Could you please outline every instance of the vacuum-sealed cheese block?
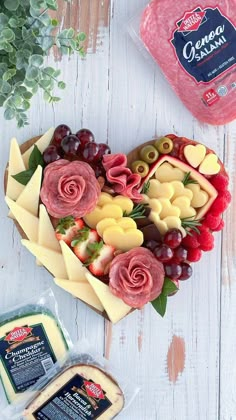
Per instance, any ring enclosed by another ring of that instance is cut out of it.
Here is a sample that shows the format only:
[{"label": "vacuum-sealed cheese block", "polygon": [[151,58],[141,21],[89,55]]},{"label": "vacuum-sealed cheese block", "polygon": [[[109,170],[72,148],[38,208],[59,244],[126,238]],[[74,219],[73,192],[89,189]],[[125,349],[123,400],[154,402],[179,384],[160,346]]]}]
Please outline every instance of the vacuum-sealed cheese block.
[{"label": "vacuum-sealed cheese block", "polygon": [[48,384],[35,398],[25,410],[24,417],[27,420],[35,419],[60,420],[70,419],[77,420],[85,420],[90,419],[109,420],[114,418],[122,409],[124,405],[124,396],[121,389],[114,379],[101,369],[94,365],[86,364],[75,364],[65,369]]},{"label": "vacuum-sealed cheese block", "polygon": [[212,124],[224,124],[236,119],[236,5],[235,0],[186,0],[176,1],[154,0],[149,3],[142,16],[140,27],[140,36],[145,46],[161,68],[166,77],[177,94],[192,114],[200,120]]},{"label": "vacuum-sealed cheese block", "polygon": [[35,384],[38,379],[45,375],[50,368],[66,354],[68,347],[61,328],[57,320],[50,311],[39,305],[35,306],[28,305],[16,311],[6,314],[0,318],[0,376],[8,401],[11,402],[15,400],[19,394],[25,391],[31,386]]}]

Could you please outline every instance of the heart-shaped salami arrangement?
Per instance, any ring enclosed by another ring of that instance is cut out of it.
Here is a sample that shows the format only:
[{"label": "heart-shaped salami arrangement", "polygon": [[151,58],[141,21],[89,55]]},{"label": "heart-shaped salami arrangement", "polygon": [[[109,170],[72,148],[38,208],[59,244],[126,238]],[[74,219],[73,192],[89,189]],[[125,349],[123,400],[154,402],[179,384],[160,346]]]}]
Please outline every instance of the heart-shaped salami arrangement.
[{"label": "heart-shaped salami arrangement", "polygon": [[221,230],[224,225],[222,215],[232,199],[228,189],[228,176],[223,165],[213,151],[202,145],[186,138],[169,135],[145,143],[126,155],[122,153],[112,154],[107,144],[95,144],[93,133],[83,128],[73,136],[68,126],[60,125],[55,131],[51,129],[43,136],[26,143],[20,148],[15,138],[11,143],[9,163],[6,171],[5,182],[6,201],[10,210],[9,215],[17,225],[23,238],[22,243],[36,258],[37,264],[42,265],[53,275],[56,284],[84,302],[113,322],[117,322],[134,309],[151,302],[156,311],[164,315],[168,296],[175,294],[181,286],[181,282],[191,277],[194,263],[200,260],[203,251],[211,251],[214,246],[213,232]]}]

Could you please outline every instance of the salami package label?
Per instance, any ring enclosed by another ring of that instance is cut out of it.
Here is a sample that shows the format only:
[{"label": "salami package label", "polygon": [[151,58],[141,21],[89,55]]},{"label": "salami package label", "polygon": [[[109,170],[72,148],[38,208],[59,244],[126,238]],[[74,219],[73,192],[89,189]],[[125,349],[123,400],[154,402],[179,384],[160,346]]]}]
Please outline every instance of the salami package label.
[{"label": "salami package label", "polygon": [[211,124],[224,124],[236,119],[236,5],[235,0],[202,0],[194,4],[193,0],[184,0],[180,2],[167,2],[163,0],[152,0],[143,12],[140,27],[140,36],[146,47],[160,67],[168,80],[179,97],[193,114],[198,119]]},{"label": "salami package label", "polygon": [[5,336],[0,339],[0,355],[5,371],[9,378],[13,388],[16,393],[25,391],[27,389],[32,385],[52,367],[56,360],[54,353],[52,349],[43,325],[41,324],[32,326],[24,325],[25,326],[16,327]]},{"label": "salami package label", "polygon": [[35,419],[51,420],[56,419],[62,419],[85,420],[99,418],[112,404],[106,396],[100,384],[95,383],[91,380],[87,380],[78,374],[65,384],[39,408],[33,413]]}]

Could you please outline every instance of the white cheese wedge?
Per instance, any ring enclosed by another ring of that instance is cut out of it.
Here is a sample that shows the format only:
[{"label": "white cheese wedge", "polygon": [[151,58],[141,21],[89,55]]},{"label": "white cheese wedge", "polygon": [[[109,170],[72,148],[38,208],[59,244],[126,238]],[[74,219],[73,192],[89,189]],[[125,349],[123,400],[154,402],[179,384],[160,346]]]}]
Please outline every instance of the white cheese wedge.
[{"label": "white cheese wedge", "polygon": [[19,311],[7,314],[0,318],[0,376],[8,401],[13,402],[19,395],[20,391],[14,381],[22,384],[23,390],[28,388],[26,385],[27,379],[31,378],[31,384],[35,383],[37,379],[45,374],[47,368],[52,367],[53,363],[65,356],[68,347],[61,329],[53,315],[42,307],[33,306],[27,306]]},{"label": "white cheese wedge", "polygon": [[21,239],[22,245],[23,245],[35,256],[54,277],[65,278],[67,277],[67,274],[65,265],[63,257],[61,253],[52,250],[37,243],[28,241],[23,239],[22,241]]},{"label": "white cheese wedge", "polygon": [[43,204],[40,204],[39,209],[39,217],[38,238],[38,244],[55,251],[60,253],[61,251],[60,245],[55,235],[55,231],[49,216],[45,207]]},{"label": "white cheese wedge", "polygon": [[11,199],[16,200],[25,187],[21,184],[12,177],[12,175],[15,175],[25,170],[25,166],[24,162],[22,158],[21,152],[18,144],[16,138],[11,139],[10,151],[8,169],[8,177],[6,191],[6,195],[11,198]]},{"label": "white cheese wedge", "polygon": [[50,143],[54,133],[54,128],[50,128],[47,132],[36,141],[35,144],[30,147],[22,156],[24,163],[26,168],[28,168],[28,163],[31,152],[33,151],[34,145],[38,145],[37,146],[41,153],[47,148]]},{"label": "white cheese wedge", "polygon": [[31,178],[19,196],[16,201],[17,204],[25,209],[35,216],[39,215],[38,214],[38,209],[40,192],[42,177],[42,167],[43,166],[39,165]]},{"label": "white cheese wedge", "polygon": [[89,271],[88,270],[82,263],[70,248],[64,241],[60,241],[60,244],[66,267],[68,278],[69,280],[87,283],[86,275]]},{"label": "white cheese wedge", "polygon": [[[29,420],[47,418],[51,420],[72,418],[79,419],[83,419],[96,418],[100,420],[112,420],[121,411],[124,405],[124,396],[122,391],[118,384],[111,376],[101,369],[91,364],[76,364],[64,370],[58,375],[41,391],[24,411],[24,419]],[[46,418],[46,413],[50,416]],[[72,414],[68,417],[68,413]],[[51,411],[54,414],[50,415]]]},{"label": "white cheese wedge", "polygon": [[8,197],[5,197],[5,200],[13,215],[16,220],[30,241],[37,242],[38,238],[38,229],[39,219],[35,216],[33,215]]},{"label": "white cheese wedge", "polygon": [[86,273],[86,277],[101,302],[102,303],[107,314],[112,323],[116,323],[129,313],[132,308],[126,304],[120,299],[111,293],[109,286],[105,284],[90,273]]},{"label": "white cheese wedge", "polygon": [[57,285],[69,293],[102,312],[105,309],[91,286],[88,282],[86,283],[81,283],[77,281],[71,281],[66,279],[62,279],[56,278],[54,280]]}]

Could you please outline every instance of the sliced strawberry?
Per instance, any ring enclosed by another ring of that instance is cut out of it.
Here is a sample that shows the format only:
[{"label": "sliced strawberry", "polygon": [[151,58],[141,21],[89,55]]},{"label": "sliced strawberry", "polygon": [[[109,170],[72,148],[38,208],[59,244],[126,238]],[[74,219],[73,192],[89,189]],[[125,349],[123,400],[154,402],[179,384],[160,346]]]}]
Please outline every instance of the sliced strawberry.
[{"label": "sliced strawberry", "polygon": [[89,259],[86,264],[88,268],[92,274],[98,277],[107,274],[107,269],[114,257],[114,254],[115,248],[109,245],[105,245],[102,241],[97,244],[97,248],[95,247],[94,246],[95,251],[92,250],[91,255]]},{"label": "sliced strawberry", "polygon": [[96,243],[99,241],[99,236],[96,230],[91,229],[87,227],[83,227],[72,240],[71,245],[75,254],[79,258],[81,262],[85,262],[90,256],[89,249],[89,245]]},{"label": "sliced strawberry", "polygon": [[74,218],[73,216],[70,216],[60,219],[56,227],[56,237],[59,241],[61,240],[65,242],[69,245],[70,245],[73,238],[77,233],[77,232],[83,228],[84,224],[83,220],[79,218]]}]

